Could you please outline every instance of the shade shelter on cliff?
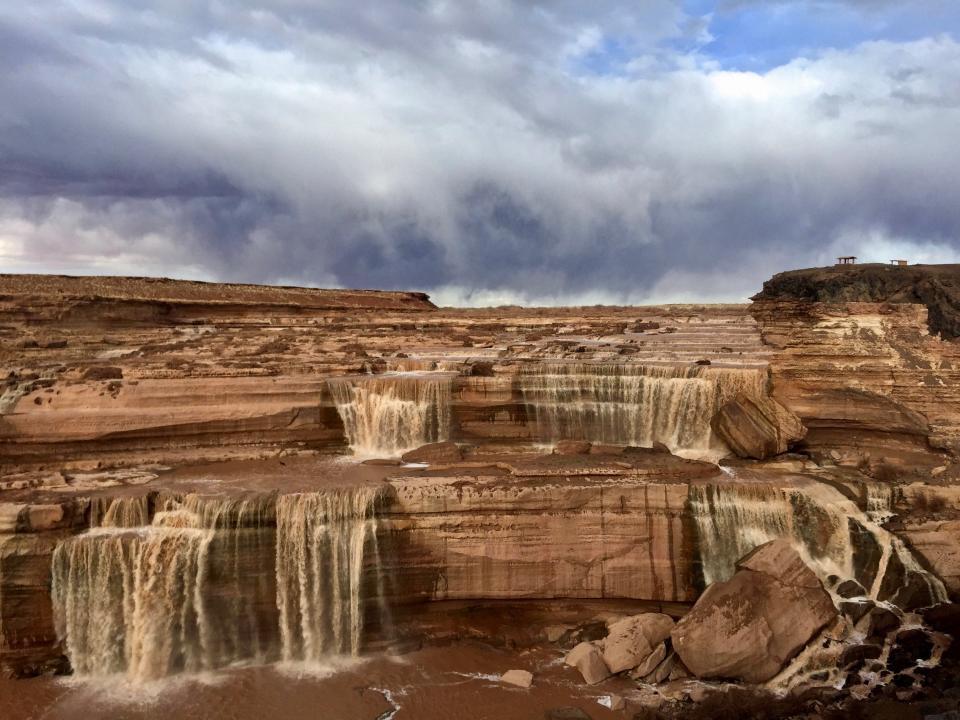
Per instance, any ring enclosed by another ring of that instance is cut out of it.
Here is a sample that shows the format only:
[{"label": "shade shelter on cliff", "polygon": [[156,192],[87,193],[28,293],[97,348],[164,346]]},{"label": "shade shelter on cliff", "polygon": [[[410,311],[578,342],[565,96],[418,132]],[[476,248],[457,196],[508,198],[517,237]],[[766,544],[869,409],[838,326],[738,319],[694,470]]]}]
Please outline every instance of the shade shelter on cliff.
[{"label": "shade shelter on cliff", "polygon": [[850,265],[855,264],[856,260],[856,256],[841,256],[837,258],[837,265]]}]

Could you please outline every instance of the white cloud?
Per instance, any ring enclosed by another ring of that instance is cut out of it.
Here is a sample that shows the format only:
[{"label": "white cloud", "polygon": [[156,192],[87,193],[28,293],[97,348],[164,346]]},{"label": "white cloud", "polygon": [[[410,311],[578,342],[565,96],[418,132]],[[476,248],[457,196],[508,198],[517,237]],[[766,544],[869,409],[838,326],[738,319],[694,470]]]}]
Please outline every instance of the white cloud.
[{"label": "white cloud", "polygon": [[[382,3],[375,14],[349,2],[322,6],[290,0],[220,14],[219,6],[175,6],[150,14],[104,0],[94,6],[43,4],[18,13],[0,10],[0,19],[32,42],[31,61],[21,72],[0,76],[0,258],[8,268],[161,274],[328,285],[403,287],[431,291],[441,303],[582,303],[745,298],[776,270],[822,262],[841,246],[950,258],[960,233],[960,190],[953,180],[960,152],[960,46],[947,36],[907,43],[875,42],[800,59],[764,73],[727,72],[705,57],[666,49],[660,41],[681,36],[688,24],[674,3],[614,3],[550,5],[498,2],[468,14],[459,3],[433,3],[420,15],[404,3]],[[626,47],[628,57],[607,59],[615,74],[586,67],[614,45]]]}]

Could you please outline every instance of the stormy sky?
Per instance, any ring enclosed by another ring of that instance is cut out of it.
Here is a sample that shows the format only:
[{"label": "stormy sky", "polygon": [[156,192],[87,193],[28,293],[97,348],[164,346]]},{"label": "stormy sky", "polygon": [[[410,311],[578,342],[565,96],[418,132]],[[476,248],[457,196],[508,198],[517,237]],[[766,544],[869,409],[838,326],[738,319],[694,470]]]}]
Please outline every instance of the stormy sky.
[{"label": "stormy sky", "polygon": [[960,4],[952,0],[542,0],[155,0],[39,0],[0,4],[0,271],[147,275],[305,285],[419,289],[445,304],[649,302],[743,299],[777,270],[830,263],[840,253],[878,261],[960,262]]}]

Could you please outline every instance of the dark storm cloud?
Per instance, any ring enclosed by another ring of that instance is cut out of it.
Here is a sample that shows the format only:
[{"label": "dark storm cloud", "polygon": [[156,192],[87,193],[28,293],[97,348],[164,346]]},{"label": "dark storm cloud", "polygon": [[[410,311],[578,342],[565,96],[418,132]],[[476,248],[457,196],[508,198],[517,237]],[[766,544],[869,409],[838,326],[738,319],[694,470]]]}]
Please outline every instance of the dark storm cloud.
[{"label": "dark storm cloud", "polygon": [[152,3],[88,0],[0,12],[0,265],[17,271],[130,272],[246,280],[434,290],[441,300],[625,301],[746,296],[777,268],[825,262],[837,251],[941,260],[955,258],[960,220],[960,192],[952,178],[958,159],[960,47],[948,36],[916,41],[867,43],[798,60],[761,74],[723,71],[717,60],[692,51],[708,21],[682,13],[679,3],[565,2],[392,2]]}]

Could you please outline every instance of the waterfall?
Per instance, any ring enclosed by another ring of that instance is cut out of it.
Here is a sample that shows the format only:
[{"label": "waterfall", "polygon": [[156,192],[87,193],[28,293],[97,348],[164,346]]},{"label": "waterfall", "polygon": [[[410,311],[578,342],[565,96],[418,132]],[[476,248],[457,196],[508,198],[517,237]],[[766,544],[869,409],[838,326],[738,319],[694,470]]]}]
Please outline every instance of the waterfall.
[{"label": "waterfall", "polygon": [[344,426],[349,444],[354,454],[364,456],[397,455],[427,443],[446,439],[449,430],[452,376],[445,376],[397,373],[357,378],[340,378],[328,380],[328,386]]},{"label": "waterfall", "polygon": [[775,538],[788,537],[804,559],[822,579],[833,576],[858,580],[872,599],[889,600],[914,577],[924,584],[931,600],[946,601],[946,591],[939,579],[924,570],[900,540],[882,528],[855,504],[833,487],[819,482],[802,483],[786,488],[767,483],[746,482],[733,484],[690,484],[689,505],[696,524],[704,580],[706,584],[729,579],[735,571],[736,562],[754,548]]},{"label": "waterfall", "polygon": [[[149,525],[133,527],[127,524],[140,510],[132,498],[109,504],[100,518],[101,526],[59,543],[52,557],[52,594],[57,630],[76,674],[98,676],[122,673],[139,682],[178,673],[207,670],[268,653],[269,621],[261,609],[273,604],[272,552],[263,553],[263,544],[273,551],[272,529],[263,528],[263,502],[253,501],[223,501],[189,496],[180,502],[168,497]],[[269,568],[259,567],[264,556],[269,560]],[[112,517],[116,525],[105,522]]]},{"label": "waterfall", "polygon": [[160,493],[153,501],[156,510],[149,524],[131,524],[147,517],[148,499],[127,498],[91,503],[91,530],[60,542],[54,552],[52,594],[56,626],[76,675],[83,676],[123,675],[135,681],[147,681],[178,673],[210,670],[244,660],[267,661],[278,658],[308,662],[333,654],[355,655],[360,653],[368,601],[375,603],[383,629],[388,626],[376,533],[375,508],[385,490],[380,485],[283,496],[271,494],[236,499]]},{"label": "waterfall", "polygon": [[[381,486],[336,489],[315,493],[280,496],[277,505],[277,598],[280,614],[280,630],[283,658],[288,661],[316,661],[329,654],[359,655],[363,631],[366,594],[365,560],[369,549],[377,553],[375,507],[384,492]],[[373,560],[378,577],[373,590],[383,611],[382,585],[379,578],[379,558],[374,555]]]},{"label": "waterfall", "polygon": [[90,498],[90,527],[131,528],[149,525],[150,509],[150,496],[145,494],[139,496],[107,498],[101,497]]},{"label": "waterfall", "polygon": [[893,490],[889,484],[880,482],[868,482],[864,484],[865,488],[866,509],[869,517],[876,522],[881,523],[890,518],[893,514]]},{"label": "waterfall", "polygon": [[653,366],[630,364],[544,363],[525,370],[519,378],[525,404],[532,409],[544,440],[579,439],[601,442],[647,446],[662,442],[674,451],[681,450],[707,452],[713,443],[711,419],[720,406],[742,392],[755,397],[763,394],[766,378],[764,371],[753,369],[712,368],[704,366]]}]

